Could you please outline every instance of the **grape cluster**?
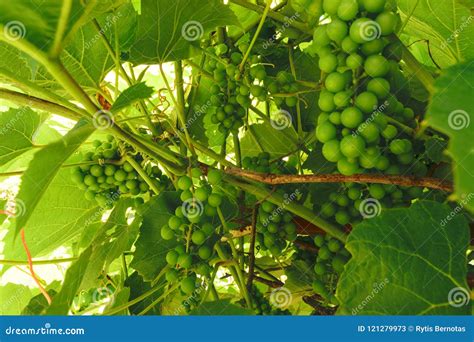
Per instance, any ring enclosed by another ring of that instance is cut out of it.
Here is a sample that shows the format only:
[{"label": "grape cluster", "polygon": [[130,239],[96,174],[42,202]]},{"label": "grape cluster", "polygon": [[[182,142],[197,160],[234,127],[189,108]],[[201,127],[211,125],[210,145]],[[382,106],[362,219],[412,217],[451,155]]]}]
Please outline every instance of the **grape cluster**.
[{"label": "grape cluster", "polygon": [[207,177],[207,181],[201,180],[198,185],[193,183],[193,178],[198,179],[202,178],[201,169],[195,168],[191,170],[192,177],[182,175],[176,183],[180,191],[180,197],[182,204],[175,209],[175,213],[169,218],[167,223],[161,229],[161,235],[164,240],[170,240],[175,239],[179,244],[176,248],[169,251],[166,255],[166,260],[170,267],[165,276],[167,281],[171,283],[179,280],[181,289],[184,294],[191,294],[196,287],[197,275],[208,277],[211,271],[208,261],[213,256],[215,244],[221,235],[214,221],[216,221],[217,209],[222,203],[222,195],[218,192],[214,191],[211,185],[220,185],[222,174],[216,170],[210,170]]},{"label": "grape cluster", "polygon": [[260,246],[260,249],[264,251],[267,250],[275,257],[279,257],[288,245],[287,241],[293,242],[297,236],[296,225],[293,221],[293,215],[289,212],[267,201],[263,201],[260,206],[258,212],[256,228],[257,232],[256,239]]},{"label": "grape cluster", "polygon": [[[94,200],[101,206],[111,208],[116,200],[122,195],[127,194],[134,196],[144,195],[149,192],[149,186],[139,175],[134,169],[130,163],[121,160],[117,145],[113,137],[109,136],[106,141],[95,140],[93,143],[95,150],[87,153],[84,159],[92,164],[82,165],[77,167],[72,170],[71,177],[73,181],[86,191],[84,196],[88,200]],[[146,170],[153,180],[159,189],[164,189],[167,185],[169,181],[162,173],[158,166],[154,165],[148,164]],[[141,162],[141,158],[138,154],[136,158],[137,162]]]},{"label": "grape cluster", "polygon": [[283,310],[279,308],[273,307],[265,297],[256,286],[252,286],[250,292],[253,302],[253,309],[256,315],[288,315],[290,314],[289,310]]},{"label": "grape cluster", "polygon": [[249,170],[262,173],[266,173],[281,174],[283,171],[284,161],[280,160],[275,162],[270,162],[270,154],[267,152],[262,152],[257,155],[259,156],[251,157],[247,156],[243,158],[242,163],[242,168]]},{"label": "grape cluster", "polygon": [[318,250],[315,264],[314,265],[314,272],[317,278],[312,282],[313,290],[327,300],[333,301],[333,294],[335,290],[336,278],[344,269],[345,265],[350,258],[350,254],[338,240],[333,238],[328,235],[324,236],[324,235],[319,234],[314,237],[314,243]]}]

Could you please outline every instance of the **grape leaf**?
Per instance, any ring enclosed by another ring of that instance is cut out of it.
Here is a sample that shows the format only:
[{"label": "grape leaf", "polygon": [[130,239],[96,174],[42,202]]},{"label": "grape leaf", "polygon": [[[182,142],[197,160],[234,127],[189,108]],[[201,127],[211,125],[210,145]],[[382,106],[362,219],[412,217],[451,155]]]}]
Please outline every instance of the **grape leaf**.
[{"label": "grape leaf", "polygon": [[219,0],[209,0],[204,4],[198,0],[176,0],[171,2],[167,0],[141,1],[141,14],[138,18],[137,39],[130,50],[130,62],[138,64],[152,64],[189,58],[193,54],[192,43],[199,43],[200,38],[220,25],[238,24],[235,14]]},{"label": "grape leaf", "polygon": [[0,145],[0,165],[3,165],[11,161],[24,153],[33,147],[33,136],[43,121],[43,117],[27,107],[23,107],[19,108],[12,108],[7,111],[0,114],[0,138],[8,134],[8,138],[2,138]]},{"label": "grape leaf", "polygon": [[16,200],[24,205],[24,212],[16,217],[16,232],[18,232],[27,225],[31,216],[39,202],[62,165],[79,147],[93,132],[95,129],[92,125],[79,122],[74,128],[65,135],[63,139],[55,143],[48,145],[36,153],[28,168],[22,176],[22,182]]},{"label": "grape leaf", "polygon": [[118,97],[115,101],[110,111],[116,113],[127,107],[132,105],[140,100],[148,99],[153,94],[154,90],[153,88],[147,86],[145,82],[141,82],[131,86],[123,91]]},{"label": "grape leaf", "polygon": [[434,60],[443,68],[450,66],[461,60],[474,58],[474,51],[472,48],[472,42],[474,39],[474,25],[472,25],[472,19],[470,7],[458,0],[448,1],[422,0],[418,1],[408,0],[398,0],[398,7],[403,21],[409,18],[403,32],[416,39],[428,40],[430,49]]},{"label": "grape leaf", "polygon": [[359,314],[372,315],[376,314],[393,315],[439,315],[468,314],[471,308],[467,305],[458,305],[450,301],[455,291],[467,291],[468,287],[466,282],[467,268],[466,252],[469,242],[469,231],[467,223],[463,215],[455,215],[447,205],[429,201],[415,202],[410,208],[384,210],[380,216],[369,220],[365,220],[354,228],[347,241],[346,246],[353,258],[347,263],[338,284],[336,295],[341,304],[339,312],[345,314]]},{"label": "grape leaf", "polygon": [[446,161],[446,156],[445,158],[444,152],[447,147],[448,143],[446,140],[444,140],[437,136],[433,136],[424,141],[425,149],[425,154],[427,158],[436,163],[440,163],[442,161]]},{"label": "grape leaf", "polygon": [[234,304],[230,303],[230,300],[225,299],[211,302],[206,302],[202,304],[197,308],[191,311],[190,315],[212,316],[215,315],[253,315],[255,314],[252,310],[238,306]]},{"label": "grape leaf", "polygon": [[[151,290],[152,288],[149,282],[145,282],[141,276],[137,272],[133,272],[125,281],[125,286],[130,287],[130,296],[129,300],[133,300],[138,297]],[[159,296],[163,294],[163,290],[160,289],[145,298],[141,301],[129,307],[130,314],[136,315],[142,311],[148,306],[152,304]],[[146,313],[148,315],[160,315],[160,306],[156,304],[153,308]]]},{"label": "grape leaf", "polygon": [[19,315],[24,307],[27,305],[32,295],[32,292],[29,287],[22,285],[12,283],[8,283],[0,287],[0,298],[3,298],[0,302],[0,315]]},{"label": "grape leaf", "polygon": [[[45,313],[49,305],[46,299],[42,293],[41,293],[37,295],[31,298],[31,299],[23,310],[22,309],[21,315],[40,315]],[[58,293],[53,289],[51,289],[47,291],[51,298],[53,298]]]},{"label": "grape leaf", "polygon": [[244,137],[242,138],[241,143],[242,156],[254,156],[259,154],[262,150],[270,153],[275,158],[283,156],[288,154],[295,150],[297,146],[297,135],[293,128],[289,128],[279,129],[278,123],[275,123],[275,128],[269,123],[263,123],[259,124],[253,124],[248,127],[252,132],[247,131]]},{"label": "grape leaf", "polygon": [[[97,216],[98,208],[96,202],[88,201],[84,199],[84,190],[71,183],[70,173],[70,169],[64,169],[59,172],[45,192],[28,221],[34,223],[25,228],[25,235],[31,252],[33,257],[45,255],[57,248],[65,244],[75,237],[80,235],[85,226],[95,224],[100,220],[100,216]],[[24,260],[25,258],[25,252],[19,240],[15,238],[15,229],[9,229],[7,235],[4,239],[5,243],[3,253],[6,258]],[[18,212],[23,213],[23,204],[16,203]],[[34,188],[30,191],[35,192]]]},{"label": "grape leaf", "polygon": [[81,254],[81,255],[68,269],[61,289],[58,294],[54,297],[52,302],[46,312],[47,315],[65,315],[67,314],[75,296],[79,289],[83,279],[83,275],[90,261],[91,246]]},{"label": "grape leaf", "polygon": [[140,234],[135,244],[135,250],[131,266],[142,276],[145,281],[152,281],[167,264],[165,257],[168,251],[177,246],[177,241],[173,240],[164,240],[161,236],[161,227],[167,223],[170,216],[174,215],[174,210],[179,204],[179,196],[177,192],[163,192],[151,199],[144,208],[141,214],[143,218]]},{"label": "grape leaf", "polygon": [[474,125],[471,121],[474,111],[474,105],[472,98],[473,85],[471,81],[474,77],[474,59],[470,61],[460,64],[445,70],[435,83],[435,90],[428,108],[426,118],[427,123],[432,127],[450,137],[447,153],[453,159],[454,183],[454,193],[458,201],[466,202],[464,206],[474,213],[474,201],[465,201],[466,197],[474,192],[474,183],[472,180],[474,177],[474,150],[473,146],[470,142],[474,141]]}]

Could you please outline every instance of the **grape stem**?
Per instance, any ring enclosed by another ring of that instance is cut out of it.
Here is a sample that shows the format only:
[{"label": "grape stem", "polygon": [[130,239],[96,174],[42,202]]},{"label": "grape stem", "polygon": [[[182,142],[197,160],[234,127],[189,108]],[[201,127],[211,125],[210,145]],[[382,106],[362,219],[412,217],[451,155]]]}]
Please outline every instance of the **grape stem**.
[{"label": "grape stem", "polygon": [[249,252],[249,267],[247,283],[247,287],[248,291],[250,291],[252,287],[253,277],[254,279],[255,261],[255,251],[256,229],[257,215],[258,209],[258,205],[257,205],[253,208],[252,215],[251,234]]},{"label": "grape stem", "polygon": [[371,174],[356,174],[349,176],[338,174],[319,174],[291,175],[293,174],[281,175],[255,172],[236,168],[227,168],[223,171],[230,175],[238,176],[263,183],[272,185],[283,184],[310,183],[344,183],[348,182],[363,183],[373,183],[406,186],[411,186],[424,187],[449,192],[453,192],[453,186],[451,182],[436,178],[429,177],[419,178],[412,176],[391,175]]}]

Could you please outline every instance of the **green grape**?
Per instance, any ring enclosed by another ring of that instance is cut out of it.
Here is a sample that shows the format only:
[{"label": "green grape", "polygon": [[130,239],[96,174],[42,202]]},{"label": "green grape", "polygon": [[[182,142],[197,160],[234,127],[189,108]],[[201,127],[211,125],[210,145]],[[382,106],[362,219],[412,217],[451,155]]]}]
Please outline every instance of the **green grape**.
[{"label": "green grape", "polygon": [[[180,226],[184,223],[182,219],[182,218],[175,216],[171,216],[168,220],[168,226],[173,230],[178,230]],[[182,209],[181,206],[179,209],[183,210]]]},{"label": "green grape", "polygon": [[318,253],[318,257],[322,260],[326,260],[330,259],[331,255],[331,253],[327,247],[325,246],[321,246]]},{"label": "green grape", "polygon": [[206,235],[203,231],[199,230],[195,230],[192,234],[192,235],[191,239],[194,244],[199,245],[200,245],[204,243],[206,239]]},{"label": "green grape", "polygon": [[346,61],[346,65],[353,70],[360,68],[363,64],[363,58],[359,55],[355,53],[353,53],[347,57]]},{"label": "green grape", "polygon": [[389,146],[391,152],[396,155],[400,155],[408,152],[412,149],[411,142],[406,139],[394,139],[396,140],[392,140]]},{"label": "green grape", "polygon": [[220,206],[222,202],[222,196],[218,194],[214,193],[213,193],[209,195],[208,200],[208,204],[213,207],[216,208]]},{"label": "green grape", "polygon": [[183,279],[180,284],[180,287],[183,292],[188,295],[192,293],[195,290],[196,286],[196,278],[193,274],[192,276],[189,276]]},{"label": "green grape", "polygon": [[189,200],[194,197],[193,196],[192,192],[189,190],[185,190],[181,192],[180,197],[181,201],[185,202],[185,201]]},{"label": "green grape", "polygon": [[387,125],[387,126],[382,132],[382,136],[388,140],[394,139],[397,136],[398,132],[397,128],[395,126],[391,125]]},{"label": "green grape", "polygon": [[325,241],[324,236],[319,234],[314,237],[314,242],[315,246],[320,247],[322,247],[324,245]]},{"label": "green grape", "polygon": [[314,270],[315,274],[319,275],[323,276],[322,275],[326,274],[327,270],[326,266],[322,263],[316,263],[314,267]]},{"label": "green grape", "polygon": [[375,123],[371,122],[364,125],[359,126],[359,131],[361,135],[365,140],[369,144],[377,141],[379,137],[379,129],[378,127]]},{"label": "green grape", "polygon": [[346,107],[350,105],[351,95],[352,95],[350,91],[341,91],[334,95],[333,101],[336,106],[336,107],[341,108]]},{"label": "green grape", "polygon": [[332,16],[336,15],[338,13],[338,9],[342,1],[343,0],[324,0],[323,3],[323,10],[327,13]]},{"label": "green grape", "polygon": [[332,22],[328,24],[327,29],[327,34],[331,40],[335,41],[336,42],[341,43],[343,39],[347,36],[348,32],[348,28],[346,23],[343,21],[339,19],[335,18],[333,18]]},{"label": "green grape", "polygon": [[388,73],[389,69],[389,64],[386,58],[380,55],[372,55],[367,58],[365,62],[364,67],[365,70],[368,75],[374,78],[378,77],[382,77],[386,75]]},{"label": "green grape", "polygon": [[353,187],[348,190],[348,196],[351,200],[355,200],[359,199],[361,195],[361,191],[357,188],[356,188]]},{"label": "green grape", "polygon": [[350,128],[356,128],[363,120],[363,114],[358,108],[354,107],[349,107],[344,110],[341,115],[341,122],[345,127]]},{"label": "green grape", "polygon": [[174,231],[167,225],[166,225],[161,228],[161,237],[165,240],[171,240],[174,236]]},{"label": "green grape", "polygon": [[327,90],[333,93],[337,93],[345,89],[347,83],[347,79],[344,76],[344,75],[338,72],[333,72],[327,76],[325,82],[325,86]]},{"label": "green grape", "polygon": [[338,205],[342,207],[347,206],[348,206],[349,202],[349,198],[343,194],[339,194],[336,201]]},{"label": "green grape", "polygon": [[121,182],[125,181],[128,175],[123,169],[120,169],[115,172],[114,177],[116,181]]},{"label": "green grape", "polygon": [[390,89],[390,83],[386,80],[382,78],[375,78],[370,80],[367,84],[367,90],[373,93],[380,99],[384,99],[389,95]]},{"label": "green grape", "polygon": [[202,225],[201,229],[208,237],[212,235],[213,234],[215,230],[213,225],[211,223],[207,222]]},{"label": "green grape", "polygon": [[210,258],[212,254],[212,250],[210,247],[203,245],[205,246],[201,246],[198,251],[198,254],[201,259],[206,260]]},{"label": "green grape", "polygon": [[349,176],[354,174],[358,172],[359,166],[357,162],[350,161],[346,158],[340,158],[342,159],[338,160],[337,165],[338,170],[341,174]]},{"label": "green grape", "polygon": [[187,269],[188,268],[192,265],[192,256],[188,254],[184,253],[183,253],[178,256],[177,263],[179,266],[179,267]]},{"label": "green grape", "polygon": [[178,256],[179,256],[178,252],[174,250],[170,250],[166,255],[166,259],[167,263],[171,266],[174,266],[177,262]]},{"label": "green grape", "polygon": [[325,286],[321,281],[315,280],[314,282],[313,280],[312,287],[314,292],[321,295],[323,298],[327,298],[329,295],[329,294]]},{"label": "green grape", "polygon": [[342,0],[337,10],[337,13],[338,17],[345,21],[350,21],[354,19],[357,15],[359,10],[359,8],[357,0]]},{"label": "green grape", "polygon": [[359,44],[358,44],[351,39],[350,36],[346,36],[342,41],[341,43],[341,47],[343,51],[349,54],[355,53],[358,49],[359,48]]},{"label": "green grape", "polygon": [[399,17],[394,13],[390,11],[384,11],[377,16],[376,21],[379,25],[381,29],[381,35],[386,36],[390,35],[390,34],[394,33],[399,23]]},{"label": "green grape", "polygon": [[340,274],[341,273],[345,270],[344,269],[346,262],[344,259],[339,256],[335,256],[332,260],[331,263],[332,267],[336,273]]},{"label": "green grape", "polygon": [[326,121],[321,124],[318,125],[316,129],[316,136],[319,141],[323,143],[327,142],[335,138],[336,136],[336,127],[332,124],[330,122]]},{"label": "green grape", "polygon": [[326,112],[331,112],[336,108],[333,100],[334,96],[331,92],[324,90],[323,89],[320,93],[318,103],[320,109]]},{"label": "green grape", "polygon": [[398,161],[403,165],[407,165],[412,163],[414,159],[414,157],[413,152],[409,152],[407,153],[401,154],[397,156]]},{"label": "green grape", "polygon": [[368,56],[381,53],[386,45],[386,42],[382,39],[375,39],[362,44],[361,48],[361,52],[366,56]]},{"label": "green grape", "polygon": [[321,213],[323,216],[328,218],[334,216],[336,211],[336,207],[331,203],[326,203],[322,205],[321,209]]},{"label": "green grape", "polygon": [[377,109],[378,105],[378,100],[376,96],[372,93],[367,91],[363,92],[356,97],[355,102],[356,107],[357,107],[361,110],[366,113],[370,113]]},{"label": "green grape", "polygon": [[173,269],[170,269],[166,272],[165,277],[167,282],[172,283],[179,279],[179,273],[176,269],[172,268]]},{"label": "green grape", "polygon": [[380,184],[371,184],[369,187],[369,192],[372,197],[378,200],[381,200],[385,195],[385,191],[384,187]]},{"label": "green grape", "polygon": [[331,252],[335,253],[339,251],[341,249],[341,245],[338,240],[332,239],[328,241],[328,248]]},{"label": "green grape", "polygon": [[319,59],[319,68],[323,71],[329,74],[330,73],[336,70],[338,64],[338,60],[336,56],[335,55],[330,53],[323,56]]},{"label": "green grape", "polygon": [[363,5],[366,11],[370,13],[379,13],[383,11],[385,7],[386,1],[387,0],[362,0]]},{"label": "green grape", "polygon": [[221,183],[222,179],[222,175],[221,171],[213,169],[210,169],[208,172],[207,176],[208,182],[212,185],[218,185]]},{"label": "green grape", "polygon": [[345,225],[349,223],[350,221],[350,217],[347,212],[343,211],[338,211],[335,216],[335,219],[337,223],[341,225]]},{"label": "green grape", "polygon": [[99,165],[93,165],[90,170],[91,175],[95,177],[98,177],[103,175],[103,170],[101,166]]},{"label": "green grape", "polygon": [[352,23],[350,27],[349,32],[350,37],[355,43],[362,44],[366,42],[370,39],[370,33],[368,36],[366,32],[367,28],[371,28],[376,27],[377,24],[372,20],[368,18],[360,18],[358,19],[357,19]]}]

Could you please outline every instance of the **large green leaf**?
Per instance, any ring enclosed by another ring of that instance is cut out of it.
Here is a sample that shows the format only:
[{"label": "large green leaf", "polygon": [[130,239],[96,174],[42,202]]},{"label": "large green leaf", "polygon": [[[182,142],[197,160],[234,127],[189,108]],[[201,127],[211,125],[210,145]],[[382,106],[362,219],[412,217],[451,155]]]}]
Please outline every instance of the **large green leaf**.
[{"label": "large green leaf", "polygon": [[84,273],[90,261],[91,247],[84,251],[78,259],[68,268],[61,290],[53,299],[52,303],[45,313],[49,315],[66,315],[73,301],[74,297],[79,290],[81,285]]},{"label": "large green leaf", "polygon": [[471,82],[474,78],[474,59],[465,63],[457,65],[444,71],[442,75],[435,81],[435,92],[433,96],[427,112],[426,119],[429,125],[450,137],[448,148],[447,152],[453,161],[455,190],[456,199],[472,212],[474,212],[474,202],[467,196],[471,196],[474,191],[474,149],[472,143],[474,140],[474,125],[471,121],[474,110],[474,103],[472,100],[472,92],[473,86]]},{"label": "large green leaf", "polygon": [[22,312],[23,308],[27,305],[32,295],[32,292],[29,287],[23,285],[8,283],[0,287],[0,315],[18,315]]},{"label": "large green leaf", "polygon": [[27,107],[23,107],[19,108],[12,108],[6,112],[0,113],[0,141],[0,165],[3,165],[11,161],[29,150],[33,147],[33,136],[43,121],[43,117]]},{"label": "large green leaf", "polygon": [[164,240],[161,236],[161,227],[167,223],[170,216],[174,214],[174,210],[179,204],[179,196],[177,192],[162,192],[151,200],[144,209],[142,215],[143,219],[139,237],[136,242],[134,256],[131,265],[143,278],[146,281],[152,281],[161,271],[167,264],[165,257],[168,251],[177,246],[177,241],[173,240]]},{"label": "large green leaf", "polygon": [[28,224],[30,218],[39,202],[64,163],[84,142],[93,132],[95,129],[92,125],[79,122],[63,139],[55,143],[46,146],[40,151],[36,153],[28,168],[22,176],[22,182],[16,201],[23,204],[25,210],[21,214],[16,217],[16,230],[17,232]]},{"label": "large green leaf", "polygon": [[[100,219],[100,210],[95,202],[85,200],[84,195],[84,190],[71,183],[70,170],[64,169],[59,172],[43,195],[41,200],[29,219],[33,224],[29,224],[25,229],[25,235],[31,252],[34,257],[45,255],[53,251],[57,248],[67,243],[73,238],[80,235],[86,226],[96,224]],[[25,252],[18,238],[15,238],[15,229],[10,229],[7,235],[4,239],[5,245],[2,253],[5,254],[5,258],[21,260],[25,260]],[[22,203],[17,202],[19,216],[24,211],[24,207]],[[32,193],[37,191],[32,187]]]},{"label": "large green leaf", "polygon": [[137,39],[131,48],[130,61],[139,64],[152,64],[188,58],[194,53],[192,47],[194,43],[199,44],[199,39],[220,25],[238,24],[237,19],[232,11],[219,0],[208,0],[204,3],[199,0],[152,0],[141,2],[141,14],[138,19]]},{"label": "large green leaf", "polygon": [[404,32],[412,37],[429,41],[429,46],[435,61],[442,67],[446,67],[454,64],[461,60],[472,58],[474,57],[474,49],[472,49],[472,42],[474,39],[474,26],[472,23],[471,8],[466,4],[459,0],[446,1],[430,0],[398,0],[398,6],[403,20],[409,19],[405,28]]},{"label": "large green leaf", "polygon": [[[466,251],[469,244],[469,231],[467,223],[463,215],[456,215],[448,206],[429,201],[422,201],[414,204],[409,208],[387,210],[374,219],[365,220],[355,227],[348,239],[346,247],[353,256],[347,264],[338,284],[336,295],[341,303],[339,312],[345,314],[362,314],[409,315],[422,314],[437,315],[470,314],[468,287],[466,282],[467,268]],[[464,303],[456,301],[463,297]]]}]

